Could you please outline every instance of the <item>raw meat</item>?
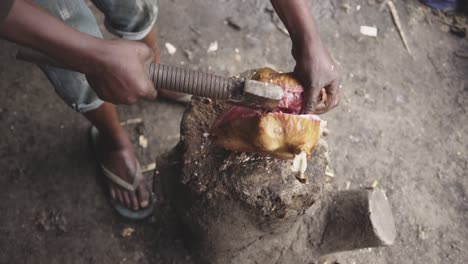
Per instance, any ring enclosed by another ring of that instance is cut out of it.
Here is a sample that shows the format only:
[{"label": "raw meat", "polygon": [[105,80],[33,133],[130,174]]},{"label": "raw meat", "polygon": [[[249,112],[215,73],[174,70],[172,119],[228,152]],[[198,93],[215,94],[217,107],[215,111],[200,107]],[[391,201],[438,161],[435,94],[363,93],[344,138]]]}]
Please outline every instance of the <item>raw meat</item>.
[{"label": "raw meat", "polygon": [[257,71],[251,78],[258,81],[274,83],[282,87],[285,92],[285,96],[277,108],[269,112],[237,106],[230,107],[221,114],[211,126],[211,133],[216,144],[231,150],[247,152],[254,152],[263,153],[285,159],[292,159],[304,151],[308,156],[311,150],[315,147],[318,142],[320,135],[320,118],[315,115],[298,115],[301,109],[303,88],[297,80],[293,78],[291,74],[278,73],[269,68],[264,68]]}]

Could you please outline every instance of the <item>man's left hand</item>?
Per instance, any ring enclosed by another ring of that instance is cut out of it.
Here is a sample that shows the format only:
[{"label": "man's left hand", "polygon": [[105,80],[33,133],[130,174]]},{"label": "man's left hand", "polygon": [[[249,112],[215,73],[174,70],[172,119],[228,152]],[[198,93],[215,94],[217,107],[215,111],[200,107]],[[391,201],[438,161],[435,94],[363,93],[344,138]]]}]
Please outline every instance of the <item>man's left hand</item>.
[{"label": "man's left hand", "polygon": [[[304,114],[322,114],[327,112],[337,106],[339,101],[339,90],[341,86],[336,66],[328,51],[320,40],[317,38],[313,44],[308,43],[303,45],[293,45],[292,54],[296,61],[294,72],[296,76],[302,84],[304,88],[303,105],[301,112]],[[322,90],[324,89],[326,93],[326,98],[322,98]]]}]

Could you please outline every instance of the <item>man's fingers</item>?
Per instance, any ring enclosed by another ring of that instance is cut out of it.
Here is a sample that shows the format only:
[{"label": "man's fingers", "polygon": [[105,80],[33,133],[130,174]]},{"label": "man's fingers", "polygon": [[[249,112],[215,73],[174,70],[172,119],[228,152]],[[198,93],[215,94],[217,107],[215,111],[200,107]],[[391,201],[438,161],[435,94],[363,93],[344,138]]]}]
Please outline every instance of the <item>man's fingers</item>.
[{"label": "man's fingers", "polygon": [[319,88],[315,88],[311,87],[313,88],[307,89],[304,92],[304,100],[303,105],[301,110],[301,114],[312,114],[315,110],[317,106],[321,89]]},{"label": "man's fingers", "polygon": [[338,93],[338,82],[332,82],[331,84],[326,87],[325,88],[327,92],[327,101],[326,99],[325,104],[326,106],[325,111],[329,111],[330,110],[336,106],[336,104],[335,104]]},{"label": "man's fingers", "polygon": [[149,46],[144,43],[131,41],[132,45],[134,45],[138,46],[138,52],[140,56],[143,60],[153,59],[153,51]]},{"label": "man's fingers", "polygon": [[152,100],[154,100],[157,96],[157,91],[154,86],[152,82],[148,79],[147,78],[144,85],[145,87],[145,92],[146,90],[145,98]]},{"label": "man's fingers", "polygon": [[339,86],[340,88],[339,82],[332,82],[332,83],[324,88],[326,91],[326,100],[317,105],[315,109],[314,114],[322,114],[327,112],[334,108],[338,105],[339,99]]},{"label": "man's fingers", "polygon": [[316,115],[322,114],[326,112],[327,112],[327,106],[324,104],[326,103],[320,102],[317,106],[314,111],[314,114],[318,114]]}]

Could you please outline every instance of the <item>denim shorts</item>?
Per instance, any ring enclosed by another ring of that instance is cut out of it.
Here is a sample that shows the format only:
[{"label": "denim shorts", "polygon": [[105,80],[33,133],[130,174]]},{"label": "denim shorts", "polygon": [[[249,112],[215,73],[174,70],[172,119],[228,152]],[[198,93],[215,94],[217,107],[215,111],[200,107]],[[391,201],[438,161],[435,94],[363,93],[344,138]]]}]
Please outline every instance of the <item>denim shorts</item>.
[{"label": "denim shorts", "polygon": [[[105,26],[108,31],[122,38],[133,40],[139,40],[144,38],[151,30],[154,26],[158,14],[157,0],[93,0],[94,5],[105,15]],[[78,112],[86,112],[91,111],[99,107],[103,102],[90,87],[83,74],[75,72],[47,66],[39,66],[54,86],[57,93],[65,102]],[[62,20],[63,22],[77,30],[97,37],[102,38],[96,19],[84,0],[36,0],[36,3],[45,9],[52,15]]]}]

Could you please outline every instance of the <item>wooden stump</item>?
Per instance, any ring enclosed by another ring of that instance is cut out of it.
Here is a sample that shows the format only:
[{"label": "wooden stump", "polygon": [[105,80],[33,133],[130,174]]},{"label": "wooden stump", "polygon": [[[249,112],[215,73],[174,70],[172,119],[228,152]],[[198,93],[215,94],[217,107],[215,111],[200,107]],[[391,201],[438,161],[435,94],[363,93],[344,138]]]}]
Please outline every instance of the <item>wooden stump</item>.
[{"label": "wooden stump", "polygon": [[281,160],[256,154],[233,152],[220,148],[212,143],[208,134],[209,126],[226,106],[201,99],[194,99],[184,115],[181,126],[181,140],[177,147],[159,161],[161,174],[163,178],[163,189],[190,235],[188,242],[196,260],[203,263],[306,263],[316,260],[321,254],[334,251],[331,245],[321,249],[325,227],[331,215],[327,209],[334,196],[330,195],[331,187],[326,181],[325,170],[328,163],[328,144],[322,139],[311,155],[306,173],[310,183],[304,185],[298,181],[291,169],[291,161]]}]

